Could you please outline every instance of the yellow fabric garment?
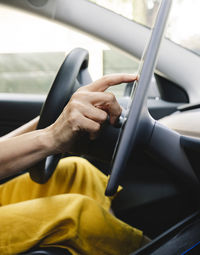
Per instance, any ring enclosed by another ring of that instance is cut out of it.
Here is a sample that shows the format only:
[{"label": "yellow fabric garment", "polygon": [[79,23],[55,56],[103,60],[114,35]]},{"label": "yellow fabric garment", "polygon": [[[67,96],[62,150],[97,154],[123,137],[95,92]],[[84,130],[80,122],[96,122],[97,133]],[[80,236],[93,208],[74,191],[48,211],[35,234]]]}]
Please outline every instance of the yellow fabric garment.
[{"label": "yellow fabric garment", "polygon": [[70,251],[73,255],[81,254],[82,255],[126,255],[138,248],[140,245],[142,237],[142,232],[124,223],[109,213],[111,199],[104,196],[104,193],[107,182],[107,177],[87,161],[81,158],[76,157],[72,157],[61,160],[51,179],[47,183],[42,185],[34,183],[27,173],[0,186],[0,255],[18,254],[27,250],[36,245],[41,247],[48,246],[57,246],[64,247]]}]

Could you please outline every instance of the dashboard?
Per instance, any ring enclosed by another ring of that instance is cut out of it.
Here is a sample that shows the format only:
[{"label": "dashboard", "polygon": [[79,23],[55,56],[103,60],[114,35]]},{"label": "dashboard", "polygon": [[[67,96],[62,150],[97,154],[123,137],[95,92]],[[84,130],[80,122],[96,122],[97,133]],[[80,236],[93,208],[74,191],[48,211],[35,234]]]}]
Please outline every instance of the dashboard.
[{"label": "dashboard", "polygon": [[174,113],[159,120],[159,122],[168,127],[181,134],[181,135],[192,136],[190,137],[200,138],[200,109],[192,109],[194,110],[189,110],[181,112],[182,111],[178,111]]}]

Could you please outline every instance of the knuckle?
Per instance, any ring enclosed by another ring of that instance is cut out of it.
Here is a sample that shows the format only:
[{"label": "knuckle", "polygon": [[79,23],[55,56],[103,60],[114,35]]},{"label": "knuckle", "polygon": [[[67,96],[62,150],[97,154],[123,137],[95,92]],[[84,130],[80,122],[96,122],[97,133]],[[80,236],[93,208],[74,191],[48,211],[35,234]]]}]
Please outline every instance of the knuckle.
[{"label": "knuckle", "polygon": [[71,119],[71,129],[73,133],[78,133],[80,131],[80,127],[76,120],[75,119]]},{"label": "knuckle", "polygon": [[72,132],[74,133],[78,133],[80,131],[80,127],[78,125],[74,125],[73,127],[72,125]]},{"label": "knuckle", "polygon": [[74,109],[81,109],[82,105],[81,101],[79,100],[75,97],[73,97],[72,99],[71,97],[70,104],[70,108],[73,112]]},{"label": "knuckle", "polygon": [[95,123],[93,126],[93,132],[95,132],[95,133],[99,131],[100,129],[100,124],[99,123]]},{"label": "knuckle", "polygon": [[112,81],[111,82],[111,77],[108,75],[104,75],[106,76],[102,76],[104,77],[102,78],[104,83],[108,85],[111,85]]},{"label": "knuckle", "polygon": [[115,102],[116,100],[115,95],[113,93],[109,92],[108,93],[108,100],[111,102]]},{"label": "knuckle", "polygon": [[72,99],[76,99],[80,97],[80,95],[82,92],[78,90],[72,95]]},{"label": "knuckle", "polygon": [[91,93],[84,89],[82,88],[80,88],[74,93],[72,98],[75,100],[80,101],[78,102],[84,101],[89,97],[91,97]]},{"label": "knuckle", "polygon": [[83,92],[84,94],[85,88],[83,87],[79,87],[81,88],[78,88],[74,94],[77,96],[81,96],[82,94]]},{"label": "knuckle", "polygon": [[68,124],[69,122],[70,126],[74,126],[76,122],[76,120],[77,118],[75,114],[71,114],[70,116],[69,114],[68,120]]},{"label": "knuckle", "polygon": [[73,98],[72,97],[69,103],[70,110],[74,109],[75,107],[76,109],[76,100]]},{"label": "knuckle", "polygon": [[101,117],[101,119],[103,122],[106,121],[107,117],[107,113],[106,112],[102,112]]},{"label": "knuckle", "polygon": [[78,121],[80,116],[78,115],[80,115],[78,111],[75,110],[71,111],[69,114],[68,112],[67,118],[68,119],[66,119],[71,128],[76,127],[78,125]]}]

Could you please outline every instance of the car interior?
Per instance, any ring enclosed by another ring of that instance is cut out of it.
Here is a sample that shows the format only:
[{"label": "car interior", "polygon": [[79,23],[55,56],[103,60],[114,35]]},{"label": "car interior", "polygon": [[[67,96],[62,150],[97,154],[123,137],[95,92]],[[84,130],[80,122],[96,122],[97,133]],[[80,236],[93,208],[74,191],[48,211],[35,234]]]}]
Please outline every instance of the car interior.
[{"label": "car interior", "polygon": [[[129,152],[123,155],[128,157],[114,182],[114,186],[122,185],[123,189],[114,200],[112,208],[116,217],[133,226],[143,230],[145,235],[151,238],[152,242],[131,254],[136,255],[150,254],[154,255],[177,254],[199,254],[199,206],[200,176],[199,171],[200,139],[200,99],[200,92],[198,84],[200,80],[200,73],[197,67],[200,66],[200,56],[192,51],[164,37],[153,77],[148,79],[148,99],[146,90],[144,90],[142,105],[137,107],[139,101],[135,102],[134,108],[135,120],[133,128],[130,123],[128,136],[135,139],[129,146]],[[151,29],[94,3],[86,0],[67,1],[41,0],[12,0],[8,1],[0,0],[0,5],[30,13],[57,23],[69,26],[109,44],[135,59],[141,59],[143,51],[151,35]],[[0,135],[2,136],[40,115],[40,120],[38,128],[46,127],[56,120],[66,103],[79,86],[84,86],[93,80],[88,69],[91,55],[85,48],[75,47],[57,68],[57,74],[46,101],[46,94],[29,94],[0,92]],[[85,157],[107,175],[112,175],[113,154],[119,133],[119,126],[112,127],[106,124],[99,137],[95,142],[89,142],[84,139],[79,141],[75,149],[73,154]],[[37,166],[28,170],[32,179],[43,184],[51,175],[60,158],[67,155],[53,155],[41,162]],[[23,254],[30,255],[43,254],[47,255],[60,254],[71,254],[60,248],[43,248],[35,247]],[[131,91],[134,84],[125,84],[122,95],[116,98],[124,109],[129,105]],[[134,96],[139,99],[138,91],[143,86],[137,86]],[[14,177],[3,179],[0,183],[5,182]],[[151,95],[153,88],[156,87],[156,93]],[[145,103],[147,106],[144,114],[143,107]],[[163,0],[161,4],[171,2]],[[69,68],[69,64],[73,63],[73,68]],[[55,91],[58,82],[60,87]],[[43,168],[43,175],[39,174]],[[135,113],[138,107],[138,115]],[[126,128],[123,127],[124,134]]]}]

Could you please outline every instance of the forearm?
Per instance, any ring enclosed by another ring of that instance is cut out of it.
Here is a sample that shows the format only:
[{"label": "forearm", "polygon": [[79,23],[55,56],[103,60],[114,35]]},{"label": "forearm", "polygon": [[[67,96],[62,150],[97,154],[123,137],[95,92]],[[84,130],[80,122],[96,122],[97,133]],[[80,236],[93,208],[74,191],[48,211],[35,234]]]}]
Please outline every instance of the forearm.
[{"label": "forearm", "polygon": [[70,151],[79,136],[88,132],[90,138],[93,139],[97,136],[102,125],[106,120],[109,114],[111,124],[115,123],[121,113],[121,108],[116,99],[111,93],[103,92],[110,86],[126,82],[130,82],[136,79],[137,77],[133,75],[119,74],[106,76],[86,86],[80,88],[77,92],[73,94],[70,100],[59,117],[52,125],[47,128],[42,130],[38,130],[21,135],[23,133],[31,130],[37,122],[37,118],[32,124],[29,123],[28,127],[19,129],[0,139],[0,178],[14,174],[29,167],[49,155],[61,153]]},{"label": "forearm", "polygon": [[31,132],[11,138],[0,139],[0,179],[7,176],[12,175],[27,168],[49,155],[53,153],[53,149],[51,133],[48,129],[40,130]]},{"label": "forearm", "polygon": [[9,138],[21,135],[35,130],[37,126],[39,120],[39,116],[35,118],[24,125],[9,133],[0,138],[0,139]]}]

